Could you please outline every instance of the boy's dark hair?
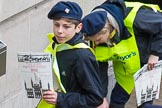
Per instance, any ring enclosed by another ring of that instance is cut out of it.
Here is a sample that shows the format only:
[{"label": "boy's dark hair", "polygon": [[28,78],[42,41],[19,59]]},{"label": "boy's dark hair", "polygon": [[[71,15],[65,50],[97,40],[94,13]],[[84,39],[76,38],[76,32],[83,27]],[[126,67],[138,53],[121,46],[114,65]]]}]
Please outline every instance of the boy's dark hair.
[{"label": "boy's dark hair", "polygon": [[[69,18],[65,18],[66,21],[75,25],[75,27],[81,23],[81,21]],[[59,20],[63,18],[64,17],[57,17],[52,20]]]}]

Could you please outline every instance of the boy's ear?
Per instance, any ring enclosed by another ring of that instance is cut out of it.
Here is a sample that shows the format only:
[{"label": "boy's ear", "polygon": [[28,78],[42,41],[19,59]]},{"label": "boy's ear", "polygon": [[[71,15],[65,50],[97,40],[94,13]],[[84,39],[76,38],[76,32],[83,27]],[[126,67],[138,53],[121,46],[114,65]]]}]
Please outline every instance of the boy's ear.
[{"label": "boy's ear", "polygon": [[81,23],[79,23],[76,28],[76,33],[79,33],[81,31],[83,24]]}]

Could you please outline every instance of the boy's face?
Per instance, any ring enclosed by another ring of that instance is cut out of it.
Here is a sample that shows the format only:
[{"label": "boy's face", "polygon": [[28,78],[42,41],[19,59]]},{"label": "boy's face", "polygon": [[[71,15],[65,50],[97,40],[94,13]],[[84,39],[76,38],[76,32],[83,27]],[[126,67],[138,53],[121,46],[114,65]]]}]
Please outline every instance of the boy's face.
[{"label": "boy's face", "polygon": [[110,34],[110,24],[106,23],[105,26],[100,30],[102,31],[100,31],[96,34],[85,38],[88,40],[91,40],[95,42],[95,45],[99,45],[98,44],[107,42],[108,39]]},{"label": "boy's face", "polygon": [[67,20],[69,19],[63,18],[62,18],[58,20],[53,20],[53,29],[56,39],[58,43],[64,43],[68,41],[73,38],[75,34],[80,32],[81,28],[82,28],[82,24],[81,23],[77,25],[77,26],[69,21]]}]

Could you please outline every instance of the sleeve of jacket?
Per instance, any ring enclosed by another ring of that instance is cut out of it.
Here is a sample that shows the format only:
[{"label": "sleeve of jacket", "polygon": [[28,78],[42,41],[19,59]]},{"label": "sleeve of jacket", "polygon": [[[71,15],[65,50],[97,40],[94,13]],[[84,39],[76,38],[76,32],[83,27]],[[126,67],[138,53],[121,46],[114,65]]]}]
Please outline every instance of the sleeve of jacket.
[{"label": "sleeve of jacket", "polygon": [[117,5],[121,10],[122,8],[122,12],[125,16],[126,14],[126,7],[124,1],[125,0],[107,0],[102,4],[113,4]]},{"label": "sleeve of jacket", "polygon": [[[80,51],[78,55],[78,60],[77,60],[75,65],[72,69],[76,71],[76,76],[79,84],[80,86],[83,90],[83,92],[67,92],[66,94],[60,93],[58,93],[58,97],[57,106],[59,108],[95,108],[100,105],[103,101],[104,96],[103,95],[103,88],[100,80],[99,73],[99,67],[97,63],[95,58],[90,51],[86,49],[83,49],[84,51]],[[85,50],[86,50],[86,54],[85,55]]]},{"label": "sleeve of jacket", "polygon": [[139,10],[136,16],[134,23],[134,27],[135,35],[141,35],[139,36],[145,35],[146,37],[144,38],[147,38],[151,40],[150,44],[151,45],[147,47],[150,47],[151,54],[158,56],[162,55],[162,13],[153,11],[153,10],[148,9],[144,8],[143,8]]}]

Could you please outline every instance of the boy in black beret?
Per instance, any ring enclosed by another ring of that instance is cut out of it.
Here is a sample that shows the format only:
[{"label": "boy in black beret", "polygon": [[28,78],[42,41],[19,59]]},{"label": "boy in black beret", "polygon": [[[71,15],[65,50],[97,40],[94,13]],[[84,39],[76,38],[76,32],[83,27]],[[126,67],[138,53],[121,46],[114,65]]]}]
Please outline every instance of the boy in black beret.
[{"label": "boy in black beret", "polygon": [[[102,107],[103,99],[104,99],[103,94],[103,89],[102,84],[99,77],[100,73],[98,64],[93,53],[93,50],[86,45],[83,40],[83,35],[79,32],[82,28],[81,18],[82,16],[82,11],[80,7],[77,3],[68,1],[67,2],[61,1],[54,5],[53,7],[48,14],[48,18],[52,20],[53,20],[53,32],[55,32],[48,35],[50,39],[50,43],[45,50],[45,52],[49,52],[53,55],[54,59],[53,68],[59,87],[54,87],[55,91],[47,91],[43,93],[43,100],[46,102],[42,102],[42,104],[37,108],[53,108],[54,106],[57,108],[95,108],[99,106],[98,108]],[[55,81],[54,85],[57,85]]]},{"label": "boy in black beret", "polygon": [[[83,25],[82,31],[84,34],[86,39],[93,41],[92,47],[95,48],[96,56],[97,60],[101,63],[102,82],[104,86],[105,92],[104,92],[106,96],[107,92],[107,79],[108,81],[107,73],[107,61],[113,61],[113,67],[116,80],[116,84],[112,91],[111,95],[110,104],[110,108],[124,108],[127,101],[128,101],[134,87],[134,81],[133,77],[134,73],[138,71],[144,64],[148,64],[148,70],[152,70],[154,67],[154,65],[158,63],[162,56],[162,14],[157,10],[159,10],[158,6],[146,4],[138,3],[126,3],[127,7],[126,8],[123,0],[108,0],[100,5],[95,7],[91,13],[84,17],[82,21]],[[142,105],[140,108],[144,107]],[[102,65],[105,63],[106,65]]]}]

